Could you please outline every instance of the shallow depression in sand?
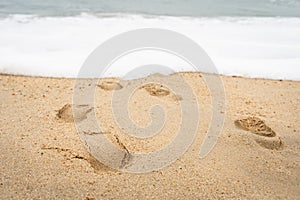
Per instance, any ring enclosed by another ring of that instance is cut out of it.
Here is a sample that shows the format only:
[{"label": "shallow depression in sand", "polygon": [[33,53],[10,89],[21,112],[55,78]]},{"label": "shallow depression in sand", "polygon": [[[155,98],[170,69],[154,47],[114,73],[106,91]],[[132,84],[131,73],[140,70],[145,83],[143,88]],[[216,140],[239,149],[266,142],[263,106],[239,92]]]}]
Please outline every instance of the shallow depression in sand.
[{"label": "shallow depression in sand", "polygon": [[115,80],[106,80],[108,81],[103,81],[99,84],[97,86],[102,89],[108,91],[115,90],[119,90],[123,88],[123,86]]},{"label": "shallow depression in sand", "polygon": [[141,88],[143,88],[152,96],[166,96],[170,94],[170,92],[167,88],[162,85],[158,84],[146,84],[146,85]]},{"label": "shallow depression in sand", "polygon": [[246,130],[258,135],[268,137],[274,137],[276,134],[271,128],[266,125],[264,121],[256,117],[249,117],[247,118],[239,119],[235,121],[235,125],[239,128]]},{"label": "shallow depression in sand", "polygon": [[[65,104],[63,107],[58,110],[56,115],[57,119],[61,120],[68,123],[74,122],[79,122],[87,118],[87,114],[91,112],[93,109],[91,106],[87,105],[77,105]],[[74,115],[73,111],[74,111],[76,115],[74,117],[73,113]]]}]

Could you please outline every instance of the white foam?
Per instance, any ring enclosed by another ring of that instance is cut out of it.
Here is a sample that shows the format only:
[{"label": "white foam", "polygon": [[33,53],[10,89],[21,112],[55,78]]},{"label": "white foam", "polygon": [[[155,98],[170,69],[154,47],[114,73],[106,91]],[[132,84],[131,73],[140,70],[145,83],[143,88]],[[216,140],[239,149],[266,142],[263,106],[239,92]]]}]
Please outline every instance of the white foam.
[{"label": "white foam", "polygon": [[[198,18],[176,17],[146,17],[134,15],[117,15],[113,17],[98,17],[85,14],[73,17],[41,17],[16,15],[6,18],[0,19],[0,72],[5,73],[53,77],[76,77],[81,66],[89,54],[100,44],[113,36],[129,30],[140,28],[162,28],[176,31],[189,37],[202,46],[212,59],[221,74],[278,79],[300,80],[300,18],[239,18],[235,17],[227,18]],[[176,67],[178,71],[187,69],[182,62],[165,56],[152,58],[155,64],[166,63]],[[135,58],[122,62],[122,69],[140,64]],[[110,73],[111,77],[119,74]],[[146,59],[144,64],[148,64]]]}]

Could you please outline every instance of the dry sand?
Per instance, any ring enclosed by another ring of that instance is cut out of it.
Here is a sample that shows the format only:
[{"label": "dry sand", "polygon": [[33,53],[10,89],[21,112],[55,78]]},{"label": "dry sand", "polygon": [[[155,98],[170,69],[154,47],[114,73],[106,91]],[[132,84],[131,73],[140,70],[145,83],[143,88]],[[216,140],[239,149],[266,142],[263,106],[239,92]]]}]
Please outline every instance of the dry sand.
[{"label": "dry sand", "polygon": [[[162,170],[144,174],[133,174],[116,171],[101,164],[90,155],[79,138],[72,117],[72,98],[75,80],[0,75],[0,96],[1,100],[0,133],[0,199],[201,199],[205,198],[214,199],[230,198],[243,199],[299,199],[300,195],[300,82],[241,78],[237,77],[222,77],[226,94],[226,117],[222,133],[214,149],[203,159],[199,159],[199,150],[209,126],[212,110],[210,94],[199,73],[182,73],[196,95],[201,109],[199,126],[196,139],[186,153],[175,162]],[[117,84],[115,79],[101,80],[96,90],[96,113],[99,121],[103,124],[104,134],[120,147],[132,151],[150,152],[162,147],[173,140],[173,133],[180,127],[180,108],[179,103],[182,99],[163,87],[155,85],[144,85],[133,94],[128,106],[131,119],[137,124],[145,128],[151,121],[148,110],[156,103],[164,107],[168,117],[164,127],[156,138],[137,140],[122,133],[121,128],[114,123],[111,108],[111,96],[114,91],[127,89],[125,85]]]}]

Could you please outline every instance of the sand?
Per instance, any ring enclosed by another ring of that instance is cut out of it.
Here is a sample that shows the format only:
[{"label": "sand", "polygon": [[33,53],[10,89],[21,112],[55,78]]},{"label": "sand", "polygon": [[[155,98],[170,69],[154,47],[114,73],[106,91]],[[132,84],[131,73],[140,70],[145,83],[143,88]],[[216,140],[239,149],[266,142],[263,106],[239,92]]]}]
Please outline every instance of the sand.
[{"label": "sand", "polygon": [[[169,166],[163,169],[143,174],[136,174],[121,172],[110,168],[100,163],[90,155],[77,133],[74,121],[83,121],[92,108],[84,108],[77,119],[73,119],[72,110],[72,98],[75,79],[46,78],[0,75],[0,97],[1,101],[0,132],[0,199],[201,199],[205,198],[214,199],[232,198],[239,199],[300,199],[300,82],[243,78],[239,77],[222,77],[226,96],[226,110],[224,127],[216,145],[206,158],[199,159],[199,151],[209,126],[212,113],[210,94],[199,73],[181,73],[187,82],[191,85],[200,109],[200,119],[196,138],[186,153]],[[114,123],[111,107],[112,94],[116,91],[126,90],[126,85],[120,83],[115,79],[105,79],[100,81],[96,90],[96,103],[95,112],[104,131],[100,133],[93,131],[92,127],[84,134],[89,135],[105,134],[118,147],[129,152],[151,152],[163,147],[174,139],[174,133],[180,126],[180,102],[185,100],[183,96],[177,95],[160,85],[145,85],[135,91],[128,105],[131,119],[139,126],[145,127],[152,121],[148,110],[157,103],[163,107],[168,118],[157,136],[143,140],[127,137],[119,126]]]}]

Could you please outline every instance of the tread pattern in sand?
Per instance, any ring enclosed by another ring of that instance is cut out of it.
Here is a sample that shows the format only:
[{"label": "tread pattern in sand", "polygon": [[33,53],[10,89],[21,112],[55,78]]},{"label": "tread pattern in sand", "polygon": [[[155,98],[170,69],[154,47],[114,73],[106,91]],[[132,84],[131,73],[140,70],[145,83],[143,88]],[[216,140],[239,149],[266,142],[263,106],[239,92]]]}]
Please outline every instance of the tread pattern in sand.
[{"label": "tread pattern in sand", "polygon": [[266,125],[264,121],[256,117],[249,117],[247,118],[239,119],[235,121],[235,124],[237,127],[247,131],[249,131],[253,133],[261,136],[270,137],[274,137],[276,134],[271,128]]}]

